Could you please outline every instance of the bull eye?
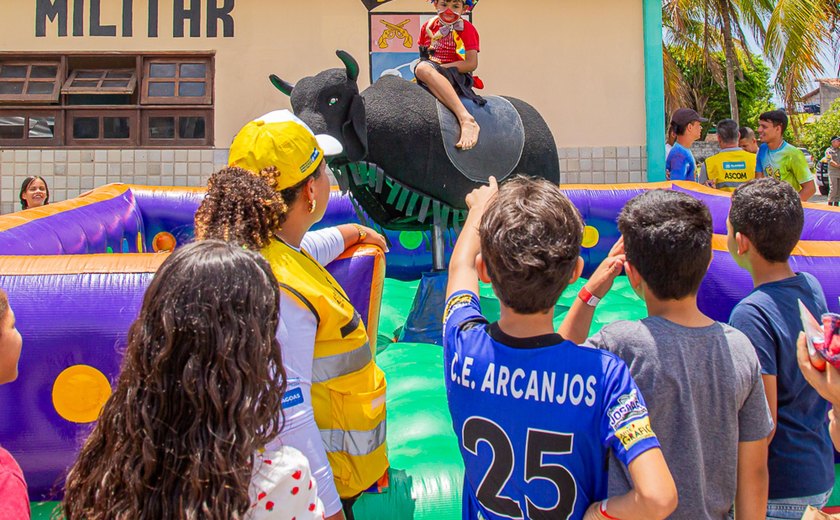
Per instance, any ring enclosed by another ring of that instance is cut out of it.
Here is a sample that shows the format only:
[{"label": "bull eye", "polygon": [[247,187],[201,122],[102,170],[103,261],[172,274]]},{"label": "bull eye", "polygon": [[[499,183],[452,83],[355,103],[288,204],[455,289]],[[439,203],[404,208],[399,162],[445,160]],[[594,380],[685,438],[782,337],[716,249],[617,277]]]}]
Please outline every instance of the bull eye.
[{"label": "bull eye", "polygon": [[328,101],[329,106],[335,106],[338,102],[339,101],[338,97],[332,97],[331,99],[330,97],[329,103]]}]

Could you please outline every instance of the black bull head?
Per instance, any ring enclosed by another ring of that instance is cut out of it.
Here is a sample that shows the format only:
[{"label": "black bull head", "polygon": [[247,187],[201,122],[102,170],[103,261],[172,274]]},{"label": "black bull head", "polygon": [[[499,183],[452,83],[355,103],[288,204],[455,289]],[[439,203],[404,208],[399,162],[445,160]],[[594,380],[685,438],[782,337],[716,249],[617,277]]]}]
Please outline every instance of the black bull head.
[{"label": "black bull head", "polygon": [[[511,118],[485,120],[478,146],[468,152],[453,151],[455,139],[444,136],[446,120],[455,118],[433,96],[415,83],[393,76],[384,76],[360,94],[358,87],[359,65],[350,54],[339,50],[337,54],[345,68],[328,69],[293,85],[274,75],[269,76],[272,84],[290,97],[293,111],[317,133],[326,133],[338,139],[344,146],[344,154],[330,162],[341,183],[346,184],[366,212],[382,226],[394,229],[429,229],[433,217],[446,226],[458,226],[465,216],[465,196],[492,174],[500,180],[509,175],[520,173],[542,177],[559,184],[559,162],[554,139],[546,123],[533,107],[515,98],[495,98],[488,105],[505,105],[508,117],[512,115],[518,129],[521,145],[513,156],[502,157],[498,146],[489,144],[509,141]],[[504,158],[511,165],[501,174],[491,173]]]},{"label": "black bull head", "polygon": [[272,74],[269,79],[277,89],[290,96],[293,112],[309,125],[315,133],[327,133],[342,142],[346,159],[352,162],[363,160],[367,154],[367,131],[365,121],[365,107],[356,82],[359,74],[359,65],[352,56],[344,51],[337,51],[337,55],[345,65],[344,69],[328,69],[312,77],[304,78],[294,86]]}]

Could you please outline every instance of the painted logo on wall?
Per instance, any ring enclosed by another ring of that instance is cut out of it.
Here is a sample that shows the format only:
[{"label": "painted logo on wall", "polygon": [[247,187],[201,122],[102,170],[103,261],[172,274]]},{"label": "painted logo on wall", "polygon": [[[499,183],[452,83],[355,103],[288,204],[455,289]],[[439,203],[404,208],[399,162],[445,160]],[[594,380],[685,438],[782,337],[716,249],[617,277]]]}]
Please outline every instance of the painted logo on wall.
[{"label": "painted logo on wall", "polygon": [[[413,80],[412,63],[419,58],[418,41],[423,24],[434,17],[434,13],[427,12],[369,13],[369,39],[371,82],[375,81],[385,74],[399,75],[408,80]],[[464,17],[471,21],[472,16],[469,14]]]}]

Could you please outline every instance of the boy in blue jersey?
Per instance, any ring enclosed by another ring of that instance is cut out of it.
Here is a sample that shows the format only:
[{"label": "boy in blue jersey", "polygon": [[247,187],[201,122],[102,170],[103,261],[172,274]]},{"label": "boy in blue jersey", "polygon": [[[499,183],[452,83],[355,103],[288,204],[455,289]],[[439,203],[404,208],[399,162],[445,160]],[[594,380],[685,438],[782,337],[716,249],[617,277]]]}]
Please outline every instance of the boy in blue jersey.
[{"label": "boy in blue jersey", "polygon": [[[579,254],[584,227],[578,211],[556,186],[547,181],[516,177],[497,191],[496,181],[491,176],[490,185],[473,191],[467,198],[469,215],[451,257],[444,322],[445,379],[449,406],[465,466],[463,518],[495,520],[503,518],[614,519],[663,519],[677,506],[676,490],[649,422],[645,402],[623,362],[610,353],[579,347],[553,332],[553,309],[562,291],[580,275],[583,264]],[[609,452],[629,468],[634,489],[608,499],[606,464]],[[492,284],[501,306],[500,321],[491,324],[482,316],[478,295],[478,278]],[[612,265],[617,261],[614,255],[606,262]]]},{"label": "boy in blue jersey", "polygon": [[[650,421],[675,480],[680,504],[669,520],[726,520],[734,502],[738,520],[764,520],[767,496],[767,438],[773,426],[763,390],[759,362],[747,337],[733,328],[708,318],[697,306],[697,292],[712,258],[712,220],[708,208],[700,201],[683,193],[667,190],[651,190],[628,201],[618,218],[618,227],[622,234],[628,280],[636,293],[644,300],[649,316],[641,321],[616,321],[587,340],[586,345],[612,352],[625,361],[647,402]],[[576,300],[561,328],[561,333],[575,341],[584,341],[597,302]],[[631,489],[631,477],[622,466],[610,460],[610,494]],[[594,286],[589,289],[597,297],[604,296],[603,290]]]},{"label": "boy in blue jersey", "polygon": [[798,195],[789,184],[773,179],[758,179],[745,184],[733,193],[728,223],[728,248],[735,262],[750,273],[755,287],[732,311],[730,323],[750,338],[760,361],[765,390],[776,427],[769,446],[769,495],[767,519],[801,518],[808,505],[820,508],[825,505],[833,488],[835,479],[832,447],[829,435],[827,414],[831,406],[808,384],[797,365],[796,342],[802,327],[797,306],[800,300],[816,318],[827,311],[826,299],[818,281],[811,274],[794,272],[788,262],[791,252],[799,241],[804,224],[804,212]]},{"label": "boy in blue jersey", "polygon": [[691,145],[701,137],[702,129],[702,123],[708,122],[708,119],[702,118],[695,110],[687,108],[681,108],[674,113],[671,121],[670,130],[676,133],[676,141],[666,157],[666,179],[674,181],[696,181],[697,173],[696,161],[691,151]]}]

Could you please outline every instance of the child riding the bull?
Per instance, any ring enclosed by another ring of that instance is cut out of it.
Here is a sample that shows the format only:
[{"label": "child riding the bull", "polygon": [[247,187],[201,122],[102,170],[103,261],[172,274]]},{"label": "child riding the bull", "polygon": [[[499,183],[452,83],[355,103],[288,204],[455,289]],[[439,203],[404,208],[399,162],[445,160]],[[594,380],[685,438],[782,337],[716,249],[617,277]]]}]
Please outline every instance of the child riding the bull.
[{"label": "child riding the bull", "polygon": [[472,10],[479,0],[431,0],[439,14],[422,25],[418,42],[420,48],[421,60],[414,71],[419,84],[427,89],[455,115],[460,125],[460,139],[456,145],[458,149],[469,150],[476,145],[480,129],[475,119],[465,107],[460,96],[469,99],[481,107],[487,102],[473,91],[475,81],[471,73],[478,68],[479,36],[474,26],[468,21],[461,18],[463,14]]}]

